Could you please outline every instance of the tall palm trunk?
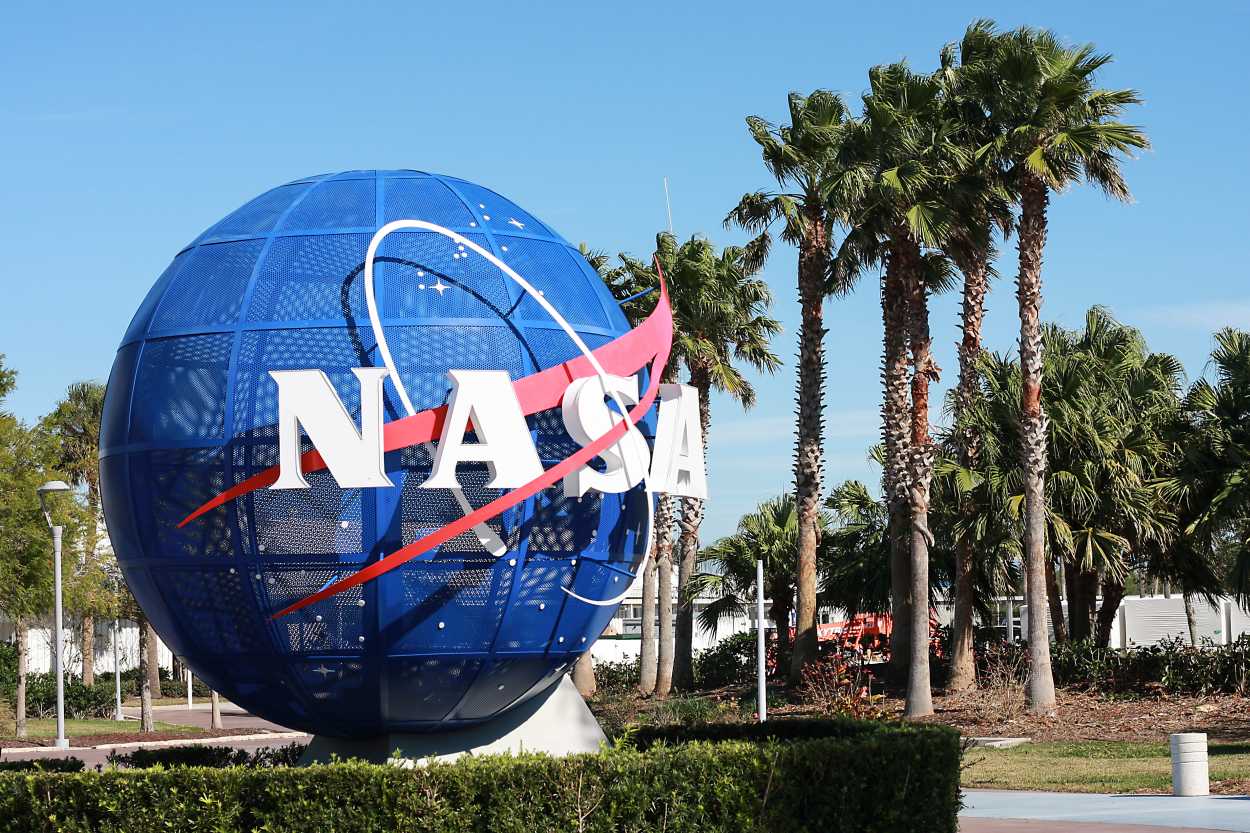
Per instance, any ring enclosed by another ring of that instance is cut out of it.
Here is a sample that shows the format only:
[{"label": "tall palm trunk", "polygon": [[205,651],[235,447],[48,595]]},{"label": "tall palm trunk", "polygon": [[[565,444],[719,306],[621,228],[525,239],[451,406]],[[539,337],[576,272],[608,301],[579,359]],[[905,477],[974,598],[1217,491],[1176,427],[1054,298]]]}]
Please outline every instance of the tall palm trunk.
[{"label": "tall palm trunk", "polygon": [[823,304],[828,267],[828,226],[818,200],[812,199],[802,221],[805,233],[799,250],[798,291],[801,309],[799,369],[796,389],[797,423],[794,463],[796,508],[798,521],[798,565],[796,577],[796,634],[789,677],[791,684],[799,683],[805,665],[816,657],[818,648],[816,621],[816,566],[819,541],[818,516],[822,500],[822,477],[823,401],[825,366],[823,347]]},{"label": "tall palm trunk", "polygon": [[[155,641],[155,633],[148,621],[143,616],[139,624],[140,699],[141,711],[141,732],[154,732],[154,723],[152,707],[152,694],[151,671],[154,664],[153,657],[155,651],[151,650]],[[156,688],[159,693],[159,680]]]},{"label": "tall palm trunk", "polygon": [[[977,383],[977,364],[982,350],[981,341],[985,300],[988,289],[988,266],[985,258],[978,252],[960,266],[964,276],[961,317],[962,338],[958,347],[959,363],[959,377],[955,399],[955,416],[960,464],[964,469],[975,469],[979,461],[980,435],[964,421],[974,402]],[[954,607],[951,629],[951,667],[947,687],[950,691],[963,691],[976,686],[973,615],[975,600],[973,566],[974,552],[971,538],[966,536],[956,545]],[[967,500],[961,510],[966,517],[976,512],[975,507]]]},{"label": "tall palm trunk", "polygon": [[1188,629],[1190,641],[1192,647],[1198,647],[1200,640],[1196,608],[1193,595],[1189,593],[1184,593],[1183,598],[1184,608]]},{"label": "tall palm trunk", "polygon": [[910,444],[910,425],[907,338],[907,298],[897,258],[890,257],[882,277],[881,296],[883,323],[883,344],[882,377],[883,384],[882,433],[884,452],[883,488],[889,512],[891,598],[891,643],[890,678],[898,684],[905,681],[910,658],[911,589],[910,578],[910,544],[908,538],[908,451]]},{"label": "tall palm trunk", "polygon": [[161,697],[161,687],[159,657],[159,639],[150,621],[145,618],[143,624],[143,629],[146,633],[145,657],[147,661],[146,674],[149,686],[155,697]]},{"label": "tall palm trunk", "polygon": [[[657,569],[655,560],[651,558],[644,569],[642,599],[640,664],[640,678],[638,690],[642,696],[650,696],[655,692],[658,669],[656,626],[657,602]],[[662,496],[658,499],[657,520],[659,520],[660,510],[666,499]],[[657,524],[655,534],[658,540],[660,526]],[[653,543],[653,550],[658,547]]]},{"label": "tall palm trunk", "polygon": [[1024,477],[1024,556],[1026,580],[1030,672],[1027,692],[1030,711],[1040,714],[1052,713],[1056,702],[1045,613],[1047,604],[1045,534],[1046,505],[1044,479],[1047,461],[1047,421],[1041,397],[1042,367],[1042,349],[1040,319],[1042,259],[1046,235],[1047,185],[1034,175],[1026,173],[1021,190],[1021,216],[1018,247],[1019,267],[1017,292],[1020,321],[1020,350],[1022,381],[1021,422],[1021,460]]},{"label": "tall palm trunk", "polygon": [[[697,498],[683,498],[680,526],[680,557],[678,573],[678,611],[675,637],[676,645],[674,671],[674,685],[679,689],[693,689],[694,683],[693,641],[695,612],[695,599],[687,596],[687,586],[697,567],[699,547],[699,533],[704,511],[704,501]],[[690,383],[699,392],[699,409],[704,455],[706,459],[710,422],[711,377],[707,367],[696,366],[691,370]]]},{"label": "tall palm trunk", "polygon": [[666,698],[671,691],[674,660],[672,555],[673,545],[671,531],[674,502],[672,497],[662,497],[663,521],[657,512],[657,526],[663,531],[657,543],[656,553],[658,609],[659,627],[657,671],[655,694],[658,698]]},{"label": "tall palm trunk", "polygon": [[590,651],[586,649],[575,663],[572,675],[575,686],[583,698],[588,699],[594,696],[597,689],[592,657]]},{"label": "tall palm trunk", "polygon": [[82,615],[81,622],[82,684],[90,688],[94,683],[94,618],[91,614]]},{"label": "tall palm trunk", "polygon": [[210,690],[210,728],[215,729],[220,729],[224,728],[220,706],[220,696],[216,690]]},{"label": "tall palm trunk", "polygon": [[1109,646],[1111,632],[1120,604],[1124,597],[1126,588],[1123,583],[1104,578],[1102,585],[1102,593],[1103,599],[1097,615],[1097,631],[1095,635],[1095,642],[1098,647],[1105,648]]},{"label": "tall palm trunk", "polygon": [[900,234],[895,239],[905,266],[904,279],[908,292],[908,337],[913,365],[911,392],[910,503],[910,555],[912,610],[910,633],[910,659],[905,714],[909,719],[933,714],[929,663],[929,551],[933,538],[928,525],[929,499],[935,451],[929,432],[929,386],[938,378],[939,370],[932,356],[926,287],[921,270],[919,247],[912,238]]},{"label": "tall palm trunk", "polygon": [[27,684],[27,672],[29,645],[28,627],[23,617],[17,616],[14,621],[14,626],[17,646],[17,676],[15,696],[15,734],[17,738],[27,738],[26,698]]},{"label": "tall palm trunk", "polygon": [[1045,564],[1047,588],[1047,598],[1050,614],[1050,619],[1056,642],[1065,642],[1069,640],[1057,578],[1053,558],[1047,558]]}]

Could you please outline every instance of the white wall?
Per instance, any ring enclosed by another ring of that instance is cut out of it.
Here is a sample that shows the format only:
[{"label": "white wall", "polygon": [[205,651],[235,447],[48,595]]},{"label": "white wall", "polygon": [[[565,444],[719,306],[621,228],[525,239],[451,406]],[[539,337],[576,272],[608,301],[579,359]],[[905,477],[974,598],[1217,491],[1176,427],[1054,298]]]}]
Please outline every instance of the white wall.
[{"label": "white wall", "polygon": [[[27,629],[29,649],[27,671],[31,673],[43,673],[52,671],[53,630],[50,621],[43,621]],[[113,650],[113,621],[96,619],[94,651],[96,674],[112,673],[114,669]],[[122,621],[117,644],[119,663],[123,671],[139,666],[139,628],[135,622]],[[62,655],[65,667],[69,673],[76,676],[80,675],[82,666],[81,639],[77,622],[67,622],[63,633],[64,641]],[[161,667],[172,669],[173,655],[158,637],[158,662]],[[15,641],[13,622],[0,618],[0,641],[11,643]]]}]

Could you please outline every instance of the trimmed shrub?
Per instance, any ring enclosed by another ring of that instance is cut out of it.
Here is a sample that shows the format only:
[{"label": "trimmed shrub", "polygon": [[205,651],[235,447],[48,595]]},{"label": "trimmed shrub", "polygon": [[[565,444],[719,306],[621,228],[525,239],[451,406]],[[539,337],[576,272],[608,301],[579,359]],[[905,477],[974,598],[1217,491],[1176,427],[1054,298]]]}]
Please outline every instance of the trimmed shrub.
[{"label": "trimmed shrub", "polygon": [[0,774],[0,822],[4,829],[32,833],[153,833],[170,830],[351,832],[405,830],[510,833],[576,830],[603,831],[663,829],[671,833],[765,831],[840,833],[955,833],[960,749],[956,732],[942,727],[885,725],[851,732],[847,725],[837,724],[848,736],[810,739],[684,743],[647,750],[611,749],[598,754],[555,758],[540,756],[481,756],[409,769],[352,762],[292,769],[198,768],[70,774]]}]

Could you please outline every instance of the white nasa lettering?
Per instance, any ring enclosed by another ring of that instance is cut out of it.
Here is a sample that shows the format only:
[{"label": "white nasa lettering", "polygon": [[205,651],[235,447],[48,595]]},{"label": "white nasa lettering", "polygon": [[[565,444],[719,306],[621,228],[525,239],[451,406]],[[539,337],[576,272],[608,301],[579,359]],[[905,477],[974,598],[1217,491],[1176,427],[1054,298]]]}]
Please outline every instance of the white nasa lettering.
[{"label": "white nasa lettering", "polygon": [[[570,436],[584,448],[623,420],[622,415],[610,409],[605,399],[612,392],[624,403],[631,406],[638,403],[638,381],[636,377],[624,377],[608,375],[606,387],[597,376],[577,379],[570,384],[563,397],[561,407],[562,420]],[[628,431],[619,442],[600,453],[606,465],[603,473],[587,465],[565,476],[563,482],[565,497],[581,498],[591,488],[604,493],[624,493],[642,481],[647,472],[649,451],[645,440],[639,431]]]},{"label": "white nasa lettering", "polygon": [[[352,368],[361,385],[361,425],[359,431],[327,376],[321,370],[269,371],[278,385],[280,475],[270,489],[308,489],[300,466],[301,426],[340,488],[392,487],[384,466],[383,381],[389,372],[384,368]],[[453,370],[449,372],[453,387],[441,437],[437,441],[432,473],[420,488],[459,490],[455,467],[461,462],[485,462],[492,473],[487,488],[518,489],[542,475],[543,469],[510,378],[505,371]],[[686,497],[707,498],[707,486],[697,390],[689,386],[665,383],[659,386],[659,415],[653,451],[639,431],[633,429],[600,454],[606,464],[602,473],[587,465],[565,476],[563,483],[566,497],[580,497],[592,489],[605,493],[623,493],[646,479],[648,490]],[[636,377],[606,376],[606,387],[598,376],[575,379],[567,388],[561,402],[561,417],[571,438],[584,448],[622,421],[622,415],[608,406],[607,397],[631,406],[638,403],[639,384]],[[478,441],[465,444],[464,437],[471,424]]]},{"label": "white nasa lettering", "polygon": [[675,384],[661,384],[659,390],[660,402],[652,465],[649,477],[649,484],[653,490],[679,496],[706,499],[707,489],[698,391],[691,386]]},{"label": "white nasa lettering", "polygon": [[[510,379],[505,371],[453,370],[448,373],[454,384],[442,435],[439,441],[431,475],[420,487],[449,489],[461,487],[456,478],[456,464],[468,461],[486,462],[491,472],[491,478],[485,485],[489,488],[518,488],[543,474],[543,470]],[[466,444],[463,438],[470,421],[479,442]]]},{"label": "white nasa lettering", "polygon": [[357,430],[351,417],[325,373],[319,370],[269,371],[278,386],[280,474],[272,489],[303,489],[310,488],[300,468],[300,429],[301,425],[340,487],[349,488],[393,486],[385,473],[383,441],[383,382],[389,372],[384,368],[352,368],[360,384],[361,428]]}]

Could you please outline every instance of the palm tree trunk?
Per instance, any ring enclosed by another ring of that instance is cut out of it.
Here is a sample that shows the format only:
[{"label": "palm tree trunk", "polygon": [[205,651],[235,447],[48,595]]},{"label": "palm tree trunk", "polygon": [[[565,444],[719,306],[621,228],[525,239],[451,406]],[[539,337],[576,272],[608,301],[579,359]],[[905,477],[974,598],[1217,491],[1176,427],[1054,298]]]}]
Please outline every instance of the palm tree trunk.
[{"label": "palm tree trunk", "polygon": [[154,732],[154,724],[152,702],[151,670],[154,663],[152,647],[155,639],[155,633],[150,624],[144,616],[139,623],[140,698],[141,710],[141,732]]},{"label": "palm tree trunk", "polygon": [[910,659],[905,714],[908,719],[933,715],[929,661],[929,549],[934,540],[928,525],[930,488],[935,452],[929,430],[929,383],[937,380],[940,372],[932,356],[926,286],[921,271],[919,248],[911,238],[900,232],[894,239],[905,265],[904,280],[908,290],[908,339],[912,357],[910,477],[910,582],[912,601],[910,637]]},{"label": "palm tree trunk", "polygon": [[210,690],[210,728],[215,729],[220,729],[224,728],[220,706],[220,696],[216,690]]},{"label": "palm tree trunk", "polygon": [[797,423],[794,463],[796,508],[798,519],[798,545],[796,633],[789,676],[792,685],[800,682],[804,666],[816,658],[818,647],[816,620],[816,570],[819,541],[818,515],[822,504],[824,356],[823,302],[828,263],[828,227],[817,200],[803,218],[804,236],[799,252],[798,291],[801,309],[799,370],[796,389]]},{"label": "palm tree trunk", "polygon": [[145,654],[147,662],[146,667],[146,676],[149,687],[155,697],[161,697],[161,686],[159,660],[159,643],[157,635],[150,621],[145,618],[143,624],[143,629],[146,633]]},{"label": "palm tree trunk", "polygon": [[1024,555],[1029,615],[1028,635],[1030,670],[1027,695],[1030,710],[1038,715],[1052,712],[1056,702],[1045,616],[1046,600],[1046,578],[1045,526],[1046,504],[1044,481],[1047,459],[1047,421],[1041,397],[1042,369],[1042,349],[1040,320],[1042,259],[1046,236],[1047,186],[1035,176],[1026,173],[1021,191],[1021,216],[1018,247],[1019,265],[1017,293],[1020,322],[1020,350],[1022,381],[1021,422],[1021,461],[1024,477]]},{"label": "palm tree trunk", "polygon": [[666,533],[661,540],[656,557],[658,585],[657,589],[658,601],[659,635],[657,673],[655,696],[661,699],[667,698],[672,688],[672,679],[674,664],[672,554],[673,545],[670,534]]},{"label": "palm tree trunk", "polygon": [[1125,588],[1123,584],[1105,578],[1102,584],[1103,600],[1098,612],[1098,627],[1096,637],[1096,646],[1104,648],[1109,646],[1111,631],[1121,602],[1125,594]]},{"label": "palm tree trunk", "polygon": [[1185,614],[1189,632],[1190,642],[1192,647],[1198,647],[1200,641],[1198,620],[1193,595],[1189,593],[1184,593],[1183,598]]},{"label": "palm tree trunk", "polygon": [[[687,586],[697,567],[699,546],[699,532],[704,512],[704,501],[697,498],[683,498],[680,528],[680,560],[678,566],[678,610],[675,633],[674,686],[680,690],[694,689],[693,637],[694,633],[695,599],[687,596]],[[691,372],[690,384],[699,392],[699,410],[705,460],[710,426],[710,408],[711,378],[706,368],[696,367]]]},{"label": "palm tree trunk", "polygon": [[[657,570],[655,560],[651,558],[644,569],[642,597],[640,668],[639,693],[643,696],[649,696],[655,693],[658,666],[656,627],[657,601]],[[668,497],[659,496],[656,515],[657,523],[656,536],[658,537],[660,527],[658,522]],[[653,550],[658,547],[653,543]]]},{"label": "palm tree trunk", "polygon": [[[1047,558],[1046,563],[1047,598],[1050,612],[1051,624],[1054,631],[1056,642],[1066,642],[1068,638],[1061,598],[1053,559]],[[1071,603],[1069,599],[1069,612],[1071,612]]]},{"label": "palm tree trunk", "polygon": [[907,536],[908,520],[908,451],[910,444],[910,425],[907,338],[907,297],[897,258],[890,258],[882,278],[881,299],[883,322],[883,344],[882,377],[883,384],[882,431],[884,454],[883,488],[889,511],[891,598],[891,652],[889,677],[900,685],[905,681],[910,655],[911,590],[910,577],[910,544]]},{"label": "palm tree trunk", "polygon": [[27,671],[29,648],[29,641],[27,625],[23,617],[17,616],[14,621],[15,633],[17,645],[17,676],[15,696],[15,737],[20,738],[27,738],[26,694],[27,688]]},{"label": "palm tree trunk", "polygon": [[[955,399],[955,422],[959,447],[960,465],[974,471],[979,461],[980,437],[977,431],[966,423],[966,416],[973,406],[978,382],[977,364],[982,350],[981,340],[985,300],[988,289],[988,269],[986,259],[978,252],[960,267],[964,275],[961,317],[962,338],[958,347],[959,363],[959,377]],[[964,691],[975,687],[974,627],[975,585],[973,578],[973,542],[969,536],[958,541],[955,563],[954,611],[952,625],[951,667],[947,687],[950,691]],[[975,507],[966,501],[962,511],[967,516],[975,513]]]},{"label": "palm tree trunk", "polygon": [[596,682],[593,667],[593,663],[590,651],[586,650],[577,661],[573,670],[573,681],[578,691],[584,699],[590,699],[596,692]]},{"label": "palm tree trunk", "polygon": [[91,687],[94,683],[94,618],[91,614],[82,615],[81,624],[82,673],[81,678],[83,686]]}]

